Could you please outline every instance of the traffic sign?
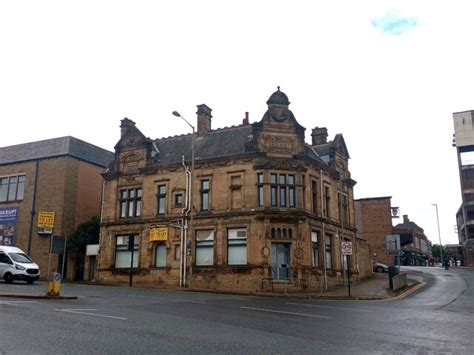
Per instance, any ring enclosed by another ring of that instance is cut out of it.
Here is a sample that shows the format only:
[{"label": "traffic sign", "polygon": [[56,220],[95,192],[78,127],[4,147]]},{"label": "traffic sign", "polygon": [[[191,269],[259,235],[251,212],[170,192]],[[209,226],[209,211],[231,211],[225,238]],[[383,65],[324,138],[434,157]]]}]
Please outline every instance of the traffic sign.
[{"label": "traffic sign", "polygon": [[352,255],[352,242],[348,241],[345,241],[341,243],[341,247],[342,255]]}]

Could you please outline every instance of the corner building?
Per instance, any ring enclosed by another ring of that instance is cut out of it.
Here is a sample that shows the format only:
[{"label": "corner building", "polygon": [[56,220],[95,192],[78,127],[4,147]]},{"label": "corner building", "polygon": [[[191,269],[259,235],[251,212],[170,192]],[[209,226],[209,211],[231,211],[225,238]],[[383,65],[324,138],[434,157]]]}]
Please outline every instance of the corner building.
[{"label": "corner building", "polygon": [[[145,136],[127,117],[121,121],[121,138],[115,147],[115,162],[105,174],[105,197],[101,231],[102,238],[99,265],[99,281],[113,283],[128,282],[133,253],[133,283],[178,287],[180,283],[180,260],[182,253],[181,230],[178,222],[186,208],[187,189],[185,168],[191,169],[193,141],[195,149],[193,195],[193,220],[189,230],[185,285],[197,289],[257,292],[284,283],[286,287],[342,282],[347,257],[341,257],[341,241],[352,241],[354,252],[350,263],[354,280],[367,275],[370,270],[370,261],[362,263],[357,259],[358,248],[368,254],[368,248],[364,241],[356,239],[354,222],[353,189],[354,183],[348,169],[349,156],[343,137],[339,134],[329,142],[326,128],[315,128],[312,132],[312,145],[304,141],[305,128],[299,125],[289,107],[288,96],[278,89],[267,101],[268,108],[260,122],[248,124],[248,115],[240,126],[211,130],[211,109],[204,104],[197,107],[197,133],[153,140]],[[152,231],[157,225],[167,231],[157,241]],[[132,235],[134,239],[133,252],[127,248]]]}]

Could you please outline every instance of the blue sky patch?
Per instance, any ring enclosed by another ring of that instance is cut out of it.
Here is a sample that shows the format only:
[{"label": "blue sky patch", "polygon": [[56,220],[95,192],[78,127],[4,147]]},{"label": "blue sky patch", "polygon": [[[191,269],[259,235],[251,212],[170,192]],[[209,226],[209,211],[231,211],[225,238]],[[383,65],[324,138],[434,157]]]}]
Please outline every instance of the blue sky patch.
[{"label": "blue sky patch", "polygon": [[371,19],[372,26],[378,29],[382,32],[390,35],[397,36],[402,34],[410,30],[418,25],[419,23],[418,19],[414,17],[404,17],[400,15],[394,11],[389,11],[384,16]]}]

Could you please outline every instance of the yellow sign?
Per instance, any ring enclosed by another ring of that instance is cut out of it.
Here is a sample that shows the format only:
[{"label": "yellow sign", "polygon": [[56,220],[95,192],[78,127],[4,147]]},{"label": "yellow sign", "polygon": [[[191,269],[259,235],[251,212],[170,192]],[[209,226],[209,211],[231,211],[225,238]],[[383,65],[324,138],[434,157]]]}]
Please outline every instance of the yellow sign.
[{"label": "yellow sign", "polygon": [[39,212],[38,218],[38,222],[37,227],[40,228],[53,228],[54,226],[55,216],[55,212]]},{"label": "yellow sign", "polygon": [[150,229],[150,241],[164,241],[168,240],[168,228],[166,227],[153,227],[151,228]]}]

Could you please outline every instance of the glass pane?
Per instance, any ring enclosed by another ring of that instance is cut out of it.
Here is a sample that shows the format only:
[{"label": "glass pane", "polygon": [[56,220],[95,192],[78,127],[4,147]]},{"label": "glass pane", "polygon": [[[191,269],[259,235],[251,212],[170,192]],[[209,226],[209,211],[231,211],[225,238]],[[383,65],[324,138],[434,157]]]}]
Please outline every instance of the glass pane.
[{"label": "glass pane", "polygon": [[123,201],[125,202],[121,202],[120,207],[120,216],[121,218],[125,218],[126,216],[126,212],[127,202]]},{"label": "glass pane", "polygon": [[281,207],[285,207],[286,205],[286,188],[284,187],[280,187],[280,205]]},{"label": "glass pane", "polygon": [[17,195],[17,200],[22,200],[24,197],[24,190],[25,180],[25,176],[21,176],[18,178]]},{"label": "glass pane", "polygon": [[158,207],[158,214],[164,214],[165,212],[165,199],[166,198],[163,197],[159,198]]},{"label": "glass pane", "polygon": [[8,200],[11,201],[15,200],[16,198],[16,194],[17,178],[16,176],[14,177],[10,177],[9,183],[9,187]]},{"label": "glass pane", "polygon": [[208,190],[209,188],[209,180],[202,180],[201,185],[202,190]]},{"label": "glass pane", "polygon": [[263,191],[263,187],[259,187],[258,190],[258,204],[259,206],[263,206],[264,202],[263,204],[264,196]]},{"label": "glass pane", "polygon": [[199,241],[213,241],[214,239],[214,231],[212,230],[202,230],[196,232],[196,240]]},{"label": "glass pane", "polygon": [[285,184],[286,182],[286,175],[279,175],[279,184]]},{"label": "glass pane", "polygon": [[262,184],[264,182],[263,175],[264,174],[259,173],[261,174],[257,174],[257,179],[259,184]]},{"label": "glass pane", "polygon": [[244,245],[229,245],[228,250],[228,264],[231,265],[243,265],[247,264],[247,248],[246,244]]},{"label": "glass pane", "polygon": [[295,192],[294,188],[289,188],[289,206],[291,207],[295,207],[296,203],[295,205]]},{"label": "glass pane", "polygon": [[271,190],[271,204],[272,206],[276,206],[277,205],[276,196],[276,187],[272,187]]},{"label": "glass pane", "polygon": [[196,242],[196,265],[200,266],[209,265],[213,265],[213,247],[199,247],[199,242]]},{"label": "glass pane", "polygon": [[276,184],[277,177],[276,174],[271,174],[271,181],[270,179],[271,184]]},{"label": "glass pane", "polygon": [[165,244],[158,244],[156,248],[155,262],[155,266],[158,267],[165,267],[166,265],[166,248]]},{"label": "glass pane", "polygon": [[165,185],[161,185],[160,187],[159,185],[159,194],[161,195],[166,194],[166,187]]},{"label": "glass pane", "polygon": [[134,198],[135,196],[135,190],[133,189],[131,190],[129,190],[129,196],[130,198]]},{"label": "glass pane", "polygon": [[[115,268],[130,268],[131,258],[131,252],[127,251],[118,251],[116,254]],[[134,268],[138,267],[138,251],[134,251],[133,259],[133,266]]]},{"label": "glass pane", "polygon": [[133,217],[134,215],[134,206],[133,201],[129,201],[128,204],[128,217]]},{"label": "glass pane", "polygon": [[140,189],[137,189],[137,196],[138,198],[142,197],[142,189],[138,188]]},{"label": "glass pane", "polygon": [[318,240],[318,236],[317,232],[311,232],[311,241],[313,242],[317,242]]},{"label": "glass pane", "polygon": [[295,184],[295,176],[293,175],[289,175],[288,178],[288,184],[293,185]]},{"label": "glass pane", "polygon": [[4,178],[0,180],[0,201],[2,202],[6,201],[8,192],[8,178]]},{"label": "glass pane", "polygon": [[139,201],[136,201],[136,215],[138,218],[141,214],[141,200],[137,200]]},{"label": "glass pane", "polygon": [[202,209],[203,211],[207,211],[209,208],[209,194],[207,193],[202,193]]}]

